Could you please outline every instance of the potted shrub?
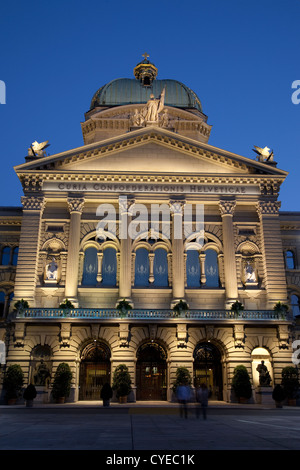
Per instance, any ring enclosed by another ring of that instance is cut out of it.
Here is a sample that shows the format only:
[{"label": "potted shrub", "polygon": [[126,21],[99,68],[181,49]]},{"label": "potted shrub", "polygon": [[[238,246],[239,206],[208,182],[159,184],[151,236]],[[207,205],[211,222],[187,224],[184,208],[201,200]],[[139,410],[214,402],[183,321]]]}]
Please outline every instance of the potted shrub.
[{"label": "potted shrub", "polygon": [[9,405],[15,404],[17,400],[21,393],[22,385],[23,387],[24,377],[23,372],[20,365],[15,364],[9,366],[5,372],[3,382],[3,388],[6,392],[6,398]]},{"label": "potted shrub", "polygon": [[72,373],[69,364],[65,363],[60,363],[57,368],[55,373],[52,391],[53,398],[59,403],[64,403],[65,399],[69,396],[71,387]]},{"label": "potted shrub", "polygon": [[180,300],[176,305],[174,305],[173,309],[175,316],[180,316],[182,312],[189,310],[187,309],[189,308],[187,303],[181,299]]},{"label": "potted shrub", "polygon": [[113,384],[112,388],[116,391],[116,397],[118,398],[120,403],[123,403],[127,401],[127,397],[129,393],[131,390],[131,379],[128,368],[125,364],[120,364],[120,365],[116,367],[115,372],[114,370]]},{"label": "potted shrub", "polygon": [[243,311],[244,309],[244,307],[242,303],[237,300],[232,304],[231,309],[231,311],[235,313],[235,316],[239,316],[239,312]]},{"label": "potted shrub", "polygon": [[29,384],[25,390],[23,394],[23,397],[26,401],[26,407],[32,407],[33,405],[33,400],[36,398],[37,394],[35,386],[33,384]]},{"label": "potted shrub", "polygon": [[250,378],[247,370],[244,365],[239,365],[234,369],[234,373],[232,381],[232,386],[234,391],[237,398],[240,403],[245,403],[251,398],[252,394],[252,390]]},{"label": "potted shrub", "polygon": [[288,404],[293,406],[296,405],[296,401],[298,389],[299,389],[299,384],[298,371],[296,367],[290,366],[288,366],[282,369],[282,385],[288,400]]},{"label": "potted shrub", "polygon": [[116,308],[119,312],[119,314],[122,318],[122,316],[126,316],[128,312],[128,310],[131,310],[132,308],[131,304],[124,298],[123,300],[120,300]]},{"label": "potted shrub", "polygon": [[282,403],[286,397],[286,394],[283,388],[280,384],[277,384],[274,388],[273,392],[272,393],[272,397],[275,402],[276,408],[282,408]]},{"label": "potted shrub", "polygon": [[68,315],[70,310],[75,308],[71,301],[67,299],[65,299],[59,306],[59,308],[64,310],[64,311],[63,315],[66,316]]},{"label": "potted shrub", "polygon": [[29,304],[26,300],[22,299],[15,302],[14,307],[16,311],[20,314],[22,314],[25,309],[29,308]]},{"label": "potted shrub", "polygon": [[178,367],[176,371],[176,378],[172,388],[174,393],[176,393],[176,391],[177,387],[181,384],[189,385],[190,386],[192,382],[192,380],[190,372],[186,367]]},{"label": "potted shrub", "polygon": [[289,307],[287,304],[280,303],[282,302],[277,302],[274,307],[273,310],[277,313],[279,317],[285,318],[287,311],[288,313]]},{"label": "potted shrub", "polygon": [[110,398],[111,399],[113,395],[113,391],[109,383],[105,383],[102,388],[100,394],[100,396],[103,401],[103,406],[109,406],[110,402]]}]

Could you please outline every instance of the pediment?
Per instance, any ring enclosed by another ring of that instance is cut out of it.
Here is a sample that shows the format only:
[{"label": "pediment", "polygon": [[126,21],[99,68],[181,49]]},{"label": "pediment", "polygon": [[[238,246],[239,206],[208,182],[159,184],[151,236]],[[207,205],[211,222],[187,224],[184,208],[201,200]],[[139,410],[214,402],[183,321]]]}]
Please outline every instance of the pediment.
[{"label": "pediment", "polygon": [[125,172],[134,173],[138,172],[192,174],[248,175],[255,174],[281,176],[285,177],[287,173],[274,167],[214,147],[207,144],[197,142],[191,139],[182,137],[173,132],[151,127],[124,134],[116,138],[88,145],[59,154],[34,160],[15,167],[16,172],[29,171],[41,172],[52,171],[78,173],[89,172]]}]

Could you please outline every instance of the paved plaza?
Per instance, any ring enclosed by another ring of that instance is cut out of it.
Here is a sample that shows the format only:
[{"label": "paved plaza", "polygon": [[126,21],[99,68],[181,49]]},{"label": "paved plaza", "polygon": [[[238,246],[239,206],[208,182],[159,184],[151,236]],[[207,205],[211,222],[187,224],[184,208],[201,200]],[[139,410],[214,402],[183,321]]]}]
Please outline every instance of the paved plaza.
[{"label": "paved plaza", "polygon": [[206,421],[201,415],[197,418],[194,405],[188,407],[188,417],[181,416],[180,410],[177,404],[138,403],[125,405],[113,404],[108,408],[104,408],[100,402],[78,404],[52,405],[39,405],[29,408],[22,406],[0,406],[0,450],[80,450],[135,451],[143,450],[154,451],[248,450],[300,450],[300,407],[284,407],[278,410],[273,406],[214,404],[210,402]]}]

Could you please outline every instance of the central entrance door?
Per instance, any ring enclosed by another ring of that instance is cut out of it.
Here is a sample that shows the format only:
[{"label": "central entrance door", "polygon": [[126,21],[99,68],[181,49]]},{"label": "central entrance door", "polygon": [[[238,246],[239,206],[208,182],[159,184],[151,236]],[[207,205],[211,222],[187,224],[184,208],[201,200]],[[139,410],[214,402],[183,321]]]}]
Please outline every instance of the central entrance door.
[{"label": "central entrance door", "polygon": [[86,346],[81,355],[79,390],[79,400],[100,400],[100,394],[102,387],[106,382],[110,383],[110,374],[111,370],[110,355],[110,349],[104,344],[96,341]]},{"label": "central entrance door", "polygon": [[220,352],[213,344],[209,343],[200,343],[196,348],[194,352],[194,386],[199,387],[201,383],[205,383],[211,392],[211,398],[215,400],[223,400],[223,388],[222,375],[221,356]]},{"label": "central entrance door", "polygon": [[163,348],[159,344],[150,342],[145,344],[140,347],[137,353],[136,378],[137,391],[136,392],[137,400],[167,400],[167,369],[166,354]]}]

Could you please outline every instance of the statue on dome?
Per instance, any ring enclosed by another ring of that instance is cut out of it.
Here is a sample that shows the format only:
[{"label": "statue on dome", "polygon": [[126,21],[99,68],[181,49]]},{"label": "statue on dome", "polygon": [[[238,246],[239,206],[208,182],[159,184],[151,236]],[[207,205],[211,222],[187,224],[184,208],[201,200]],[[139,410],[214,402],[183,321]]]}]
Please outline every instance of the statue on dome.
[{"label": "statue on dome", "polygon": [[150,96],[150,98],[147,103],[142,113],[146,122],[158,122],[158,117],[159,113],[163,110],[164,106],[165,92],[165,88],[164,88],[159,98],[157,100],[152,93]]},{"label": "statue on dome", "polygon": [[58,266],[55,260],[55,258],[53,258],[51,262],[46,266],[46,280],[57,280],[58,270]]}]

